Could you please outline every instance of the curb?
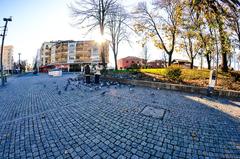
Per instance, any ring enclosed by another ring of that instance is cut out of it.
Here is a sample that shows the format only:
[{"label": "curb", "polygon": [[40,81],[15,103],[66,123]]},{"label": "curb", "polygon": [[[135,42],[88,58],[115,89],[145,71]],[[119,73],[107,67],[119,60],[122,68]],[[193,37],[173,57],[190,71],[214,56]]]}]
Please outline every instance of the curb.
[{"label": "curb", "polygon": [[[124,79],[109,77],[103,77],[101,78],[107,80],[111,81],[115,81],[121,83],[134,85],[138,86],[147,87],[153,88],[170,90],[186,92],[191,93],[195,93],[204,95],[208,95],[207,92],[207,88],[203,87],[199,87],[186,85],[176,84],[163,83],[159,82],[155,82],[139,80],[132,80]],[[240,98],[240,91],[224,90],[218,90],[218,89],[213,91],[213,96],[225,97],[232,98]]]}]

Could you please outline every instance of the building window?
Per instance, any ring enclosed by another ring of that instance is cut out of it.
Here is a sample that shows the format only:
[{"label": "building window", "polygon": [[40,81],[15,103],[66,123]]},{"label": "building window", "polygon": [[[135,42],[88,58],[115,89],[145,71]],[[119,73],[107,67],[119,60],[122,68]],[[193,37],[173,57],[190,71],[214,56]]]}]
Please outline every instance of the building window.
[{"label": "building window", "polygon": [[128,63],[128,61],[125,62]]},{"label": "building window", "polygon": [[134,61],[131,62],[134,63]]}]

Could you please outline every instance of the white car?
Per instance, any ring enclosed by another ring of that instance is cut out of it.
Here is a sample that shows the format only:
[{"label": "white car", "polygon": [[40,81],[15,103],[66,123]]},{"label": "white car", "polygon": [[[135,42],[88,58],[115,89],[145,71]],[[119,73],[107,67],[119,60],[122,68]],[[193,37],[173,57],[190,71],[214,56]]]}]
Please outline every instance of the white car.
[{"label": "white car", "polygon": [[53,77],[62,76],[62,70],[60,69],[52,69],[52,70],[48,72],[48,75],[55,76]]}]

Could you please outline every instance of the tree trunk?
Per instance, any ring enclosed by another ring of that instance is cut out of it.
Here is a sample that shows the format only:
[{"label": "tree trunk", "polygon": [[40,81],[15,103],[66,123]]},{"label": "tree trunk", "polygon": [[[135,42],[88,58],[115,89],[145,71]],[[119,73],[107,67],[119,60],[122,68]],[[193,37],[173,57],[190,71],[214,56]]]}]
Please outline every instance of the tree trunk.
[{"label": "tree trunk", "polygon": [[190,68],[193,69],[194,61],[194,57],[193,59],[192,57],[191,62]]},{"label": "tree trunk", "polygon": [[222,71],[224,72],[228,72],[227,58],[227,54],[226,53],[222,53]]},{"label": "tree trunk", "polygon": [[204,55],[206,56],[207,63],[209,71],[211,68],[211,60],[209,54]]},{"label": "tree trunk", "polygon": [[168,58],[168,66],[171,66],[172,58],[172,53],[168,53],[169,57]]},{"label": "tree trunk", "polygon": [[115,64],[115,70],[118,70],[117,57],[116,53],[114,56]]},{"label": "tree trunk", "polygon": [[227,40],[225,36],[224,28],[223,23],[221,20],[217,19],[219,33],[220,35],[221,50],[222,56],[222,70],[223,72],[227,72],[228,71],[227,58],[227,51],[228,53],[226,46],[227,48],[226,44],[227,46]]},{"label": "tree trunk", "polygon": [[[105,44],[107,43],[103,42],[105,43],[101,43],[101,55],[104,72],[106,70],[106,66],[105,51]],[[102,38],[104,35],[104,24],[102,21],[100,24],[100,31]]]},{"label": "tree trunk", "polygon": [[104,44],[101,44],[102,49],[101,50],[101,55],[103,67],[104,70],[106,70],[106,66],[105,55],[105,48]]}]

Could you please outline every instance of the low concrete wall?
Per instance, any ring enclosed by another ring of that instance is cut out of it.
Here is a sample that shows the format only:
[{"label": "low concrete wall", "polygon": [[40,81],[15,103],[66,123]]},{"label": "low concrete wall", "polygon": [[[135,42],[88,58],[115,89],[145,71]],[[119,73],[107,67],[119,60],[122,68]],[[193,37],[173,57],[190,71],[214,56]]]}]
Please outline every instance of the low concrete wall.
[{"label": "low concrete wall", "polygon": [[[165,83],[148,81],[138,80],[132,80],[116,78],[108,77],[102,77],[105,79],[111,81],[115,81],[121,83],[134,85],[139,86],[155,88],[164,89],[170,90],[187,92],[200,94],[207,95],[207,88],[203,87],[189,86],[188,85],[174,84]],[[213,94],[214,96],[218,96],[232,98],[240,98],[240,93],[239,91],[223,90],[214,90]]]}]

